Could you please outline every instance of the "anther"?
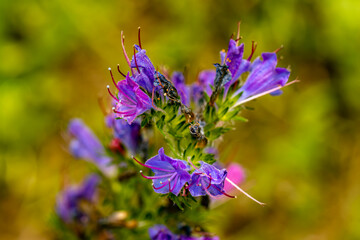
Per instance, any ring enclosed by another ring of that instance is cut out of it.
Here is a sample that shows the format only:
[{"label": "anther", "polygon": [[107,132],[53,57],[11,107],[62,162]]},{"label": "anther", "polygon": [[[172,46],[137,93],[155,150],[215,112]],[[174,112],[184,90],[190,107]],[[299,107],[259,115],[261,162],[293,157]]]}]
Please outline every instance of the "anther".
[{"label": "anther", "polygon": [[139,28],[138,26],[138,38],[139,46],[142,50],[141,39],[140,34],[141,30],[140,26]]},{"label": "anther", "polygon": [[278,53],[280,50],[284,48],[284,46],[282,44],[279,48],[274,51],[274,53]]}]

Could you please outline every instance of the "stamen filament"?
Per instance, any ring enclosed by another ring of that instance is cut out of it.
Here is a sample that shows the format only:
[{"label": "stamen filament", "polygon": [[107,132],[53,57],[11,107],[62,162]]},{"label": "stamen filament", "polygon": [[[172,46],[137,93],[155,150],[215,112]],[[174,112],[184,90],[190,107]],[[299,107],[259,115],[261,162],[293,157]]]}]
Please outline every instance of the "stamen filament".
[{"label": "stamen filament", "polygon": [[126,75],[122,73],[120,69],[120,65],[118,63],[117,65],[117,69],[120,74],[124,77],[126,77]]},{"label": "stamen filament", "polygon": [[141,30],[140,26],[139,28],[138,26],[138,40],[139,46],[142,50],[141,39],[140,34]]},{"label": "stamen filament", "polygon": [[121,43],[123,51],[123,53],[128,64],[130,68],[132,74],[134,77],[134,73],[132,68],[131,67],[131,63],[125,49],[124,40],[125,42],[125,36],[123,35],[123,31],[121,31]]},{"label": "stamen filament", "polygon": [[239,21],[238,24],[237,32],[237,36],[235,42],[236,40],[236,45],[237,47],[240,39],[241,39],[240,34],[240,27],[241,21]]},{"label": "stamen filament", "polygon": [[140,74],[140,71],[137,63],[136,56],[136,51],[135,46],[133,47],[134,51],[134,60],[136,68],[139,74]]},{"label": "stamen filament", "polygon": [[175,174],[169,174],[158,176],[147,176],[142,173],[142,171],[140,171],[140,173],[142,176],[143,177],[147,179],[151,179],[151,180],[155,179],[159,179],[173,176]]},{"label": "stamen filament", "polygon": [[[275,91],[292,84],[296,82],[299,82],[299,80],[293,80],[293,81],[288,83],[283,86],[280,85],[280,86],[274,88],[259,94],[253,96],[236,103],[232,108],[232,109],[242,104],[250,101],[257,98],[270,93]],[[231,110],[230,108],[229,112]]]},{"label": "stamen filament", "polygon": [[[219,199],[220,197],[213,195],[209,192],[207,188],[203,188],[207,194],[211,197],[215,199]],[[202,181],[204,180],[201,180],[201,184],[205,186],[204,182]]]},{"label": "stamen filament", "polygon": [[111,87],[108,85],[107,84],[107,89],[109,93],[114,100],[119,101],[119,99],[112,94],[109,88]]},{"label": "stamen filament", "polygon": [[[174,184],[171,190],[170,191],[170,192],[174,192],[172,191],[174,190],[177,183],[177,181],[179,177],[180,176],[176,176],[175,181],[174,179]],[[170,184],[170,183],[169,182],[169,184]]]},{"label": "stamen filament", "polygon": [[254,53],[257,47],[257,43],[253,41],[252,42],[252,48],[251,53],[247,60],[250,61],[253,56]]},{"label": "stamen filament", "polygon": [[164,169],[159,168],[147,165],[143,163],[142,163],[136,159],[136,158],[132,156],[133,159],[142,166],[152,169],[153,169],[166,172],[172,172],[172,173],[175,171]]},{"label": "stamen filament", "polygon": [[266,205],[266,204],[259,201],[254,198],[243,190],[228,178],[226,178],[226,182],[227,181],[232,185],[238,190],[246,196],[254,201],[259,204],[263,206]]},{"label": "stamen filament", "polygon": [[113,83],[120,92],[120,89],[116,82],[112,73],[112,71],[110,67],[108,69],[110,73]]},{"label": "stamen filament", "polygon": [[164,188],[167,184],[168,183],[164,183],[162,186],[158,187],[158,188],[153,185],[153,187],[156,191],[157,190]]},{"label": "stamen filament", "polygon": [[278,53],[280,50],[284,48],[284,46],[282,44],[279,48],[274,51],[274,53]]}]

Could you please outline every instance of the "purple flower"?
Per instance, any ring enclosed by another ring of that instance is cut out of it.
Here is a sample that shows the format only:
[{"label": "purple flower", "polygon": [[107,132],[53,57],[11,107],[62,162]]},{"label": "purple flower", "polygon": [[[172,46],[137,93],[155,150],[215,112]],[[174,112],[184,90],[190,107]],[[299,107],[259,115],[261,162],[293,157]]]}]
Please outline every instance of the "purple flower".
[{"label": "purple flower", "polygon": [[118,94],[118,101],[114,110],[115,114],[116,112],[116,116],[125,119],[130,125],[134,120],[135,118],[143,113],[148,110],[152,108],[152,103],[150,97],[141,90],[136,82],[130,78],[128,73],[125,80],[120,81],[117,86],[119,91]]},{"label": "purple flower", "polygon": [[[263,61],[259,58],[255,59],[250,68],[250,73],[244,85],[240,89],[235,92],[233,96],[243,93],[242,94],[237,102],[240,102],[252,96],[257,95],[262,95],[262,93],[266,93],[269,91],[273,94],[279,94],[279,91],[275,91],[279,86],[282,87],[286,84],[290,75],[290,71],[284,68],[276,68],[277,62],[277,58],[276,53],[263,53],[262,55]],[[274,89],[274,91],[270,90]]]},{"label": "purple flower", "polygon": [[227,88],[233,84],[241,75],[243,73],[249,70],[250,64],[251,63],[247,60],[243,59],[244,48],[244,44],[239,45],[238,47],[236,41],[232,39],[230,39],[230,40],[227,53],[224,52],[226,51],[221,51],[220,56],[221,54],[221,62],[226,64],[228,66],[232,76],[231,81],[225,84]]},{"label": "purple flower", "polygon": [[195,197],[198,196],[202,196],[207,194],[212,197],[220,195],[225,195],[231,197],[231,196],[227,195],[223,189],[225,180],[227,175],[226,169],[219,170],[214,166],[201,161],[201,167],[193,172],[191,176],[191,180],[188,188],[191,195]]},{"label": "purple flower", "polygon": [[201,98],[202,100],[204,92],[206,92],[208,96],[210,96],[212,92],[211,85],[213,85],[216,74],[217,73],[213,70],[205,70],[201,72],[200,72],[198,77],[198,81],[191,86],[191,94],[192,98],[195,103],[198,103]]},{"label": "purple flower", "polygon": [[135,49],[138,51],[133,57],[131,61],[131,66],[132,68],[136,68],[140,71],[139,72],[135,72],[135,82],[146,89],[149,93],[151,93],[153,88],[155,69],[151,61],[147,55],[146,54],[146,50],[142,49],[137,45],[135,45]]},{"label": "purple flower", "polygon": [[110,128],[114,129],[114,136],[115,138],[120,140],[122,144],[124,144],[129,152],[134,155],[139,151],[139,148],[142,143],[142,137],[140,131],[141,127],[139,121],[135,120],[132,124],[128,124],[124,119],[117,119],[115,118],[115,114],[109,114],[106,118],[106,125]]},{"label": "purple flower", "polygon": [[148,229],[149,232],[149,235],[151,239],[152,240],[176,240],[179,238],[169,230],[166,226],[162,225],[156,225]]},{"label": "purple flower", "polygon": [[185,85],[185,79],[182,73],[180,72],[174,72],[172,75],[172,82],[177,90],[180,96],[181,101],[184,105],[189,106],[190,102],[190,95],[189,91],[190,91],[189,87]]},{"label": "purple flower", "polygon": [[174,195],[178,195],[185,184],[187,182],[190,180],[190,174],[187,172],[191,170],[191,167],[183,160],[173,159],[169,157],[164,154],[164,149],[160,148],[157,155],[148,160],[144,164],[140,162],[134,158],[137,162],[143,166],[150,168],[155,174],[154,176],[147,176],[143,175],[141,170],[141,175],[145,178],[153,180],[153,187],[155,192],[158,193],[165,194],[170,192],[174,194]]},{"label": "purple flower", "polygon": [[81,209],[80,203],[84,202],[84,201],[90,204],[94,204],[96,199],[96,189],[98,184],[100,180],[97,175],[91,175],[79,186],[73,186],[66,189],[58,195],[57,199],[56,210],[57,213],[62,220],[67,223],[75,222],[79,222],[85,225],[89,220],[89,218],[84,210]]},{"label": "purple flower", "polygon": [[74,119],[70,121],[68,128],[69,133],[75,137],[70,144],[70,150],[74,157],[79,158],[83,158],[97,165],[100,170],[106,175],[111,176],[116,172],[115,166],[111,165],[112,159],[105,155],[105,149],[101,144],[98,139],[90,129],[85,125],[81,119]]}]

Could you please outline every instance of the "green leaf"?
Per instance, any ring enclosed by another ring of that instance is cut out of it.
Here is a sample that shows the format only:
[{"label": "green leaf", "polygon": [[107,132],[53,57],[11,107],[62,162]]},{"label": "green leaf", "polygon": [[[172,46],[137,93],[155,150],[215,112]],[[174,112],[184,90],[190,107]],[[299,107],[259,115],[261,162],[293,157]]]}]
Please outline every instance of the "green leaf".
[{"label": "green leaf", "polygon": [[219,127],[217,128],[216,128],[208,132],[209,135],[207,136],[209,140],[213,140],[217,139],[223,134],[227,132],[233,128],[223,127]]},{"label": "green leaf", "polygon": [[165,115],[162,115],[161,117],[156,123],[157,128],[162,129],[163,129],[165,122]]}]

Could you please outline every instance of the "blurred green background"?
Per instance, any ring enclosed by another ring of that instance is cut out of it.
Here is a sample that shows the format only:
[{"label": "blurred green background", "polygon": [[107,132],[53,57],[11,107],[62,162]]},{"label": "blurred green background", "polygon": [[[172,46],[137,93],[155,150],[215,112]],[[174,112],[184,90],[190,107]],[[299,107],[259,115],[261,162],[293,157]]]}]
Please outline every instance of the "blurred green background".
[{"label": "blurred green background", "polygon": [[183,70],[186,66],[188,83],[194,82],[198,72],[212,67],[212,63],[219,62],[219,51],[227,46],[229,37],[236,29],[238,20],[242,20],[241,31],[246,48],[245,57],[249,54],[252,39],[258,42],[257,56],[264,51],[273,51],[283,44],[281,67],[291,66],[293,80],[297,77],[302,81],[285,89],[281,97],[266,96],[246,105],[256,109],[242,112],[250,121],[236,125],[236,130],[226,135],[220,145],[222,162],[237,161],[247,170],[247,182],[242,186],[260,200],[269,204],[263,208],[243,197],[230,201],[215,209],[209,221],[209,229],[225,239],[360,239],[360,130],[359,126],[360,54],[360,2],[356,0],[337,1],[333,0],[274,0],[222,1],[216,0],[144,1],[125,1],[1,0],[0,5],[0,153],[0,239],[49,239],[51,235],[48,221],[53,209],[54,202],[65,176],[70,181],[79,181],[85,166],[82,161],[75,161],[66,151],[67,142],[63,136],[68,120],[73,117],[81,117],[99,136],[104,132],[103,115],[98,104],[98,99],[107,96],[106,85],[111,82],[107,68],[120,64],[127,71],[120,44],[120,31],[124,30],[126,37],[125,43],[130,54],[137,37],[137,27],[141,25],[143,46],[156,66],[166,65],[172,70]]}]

